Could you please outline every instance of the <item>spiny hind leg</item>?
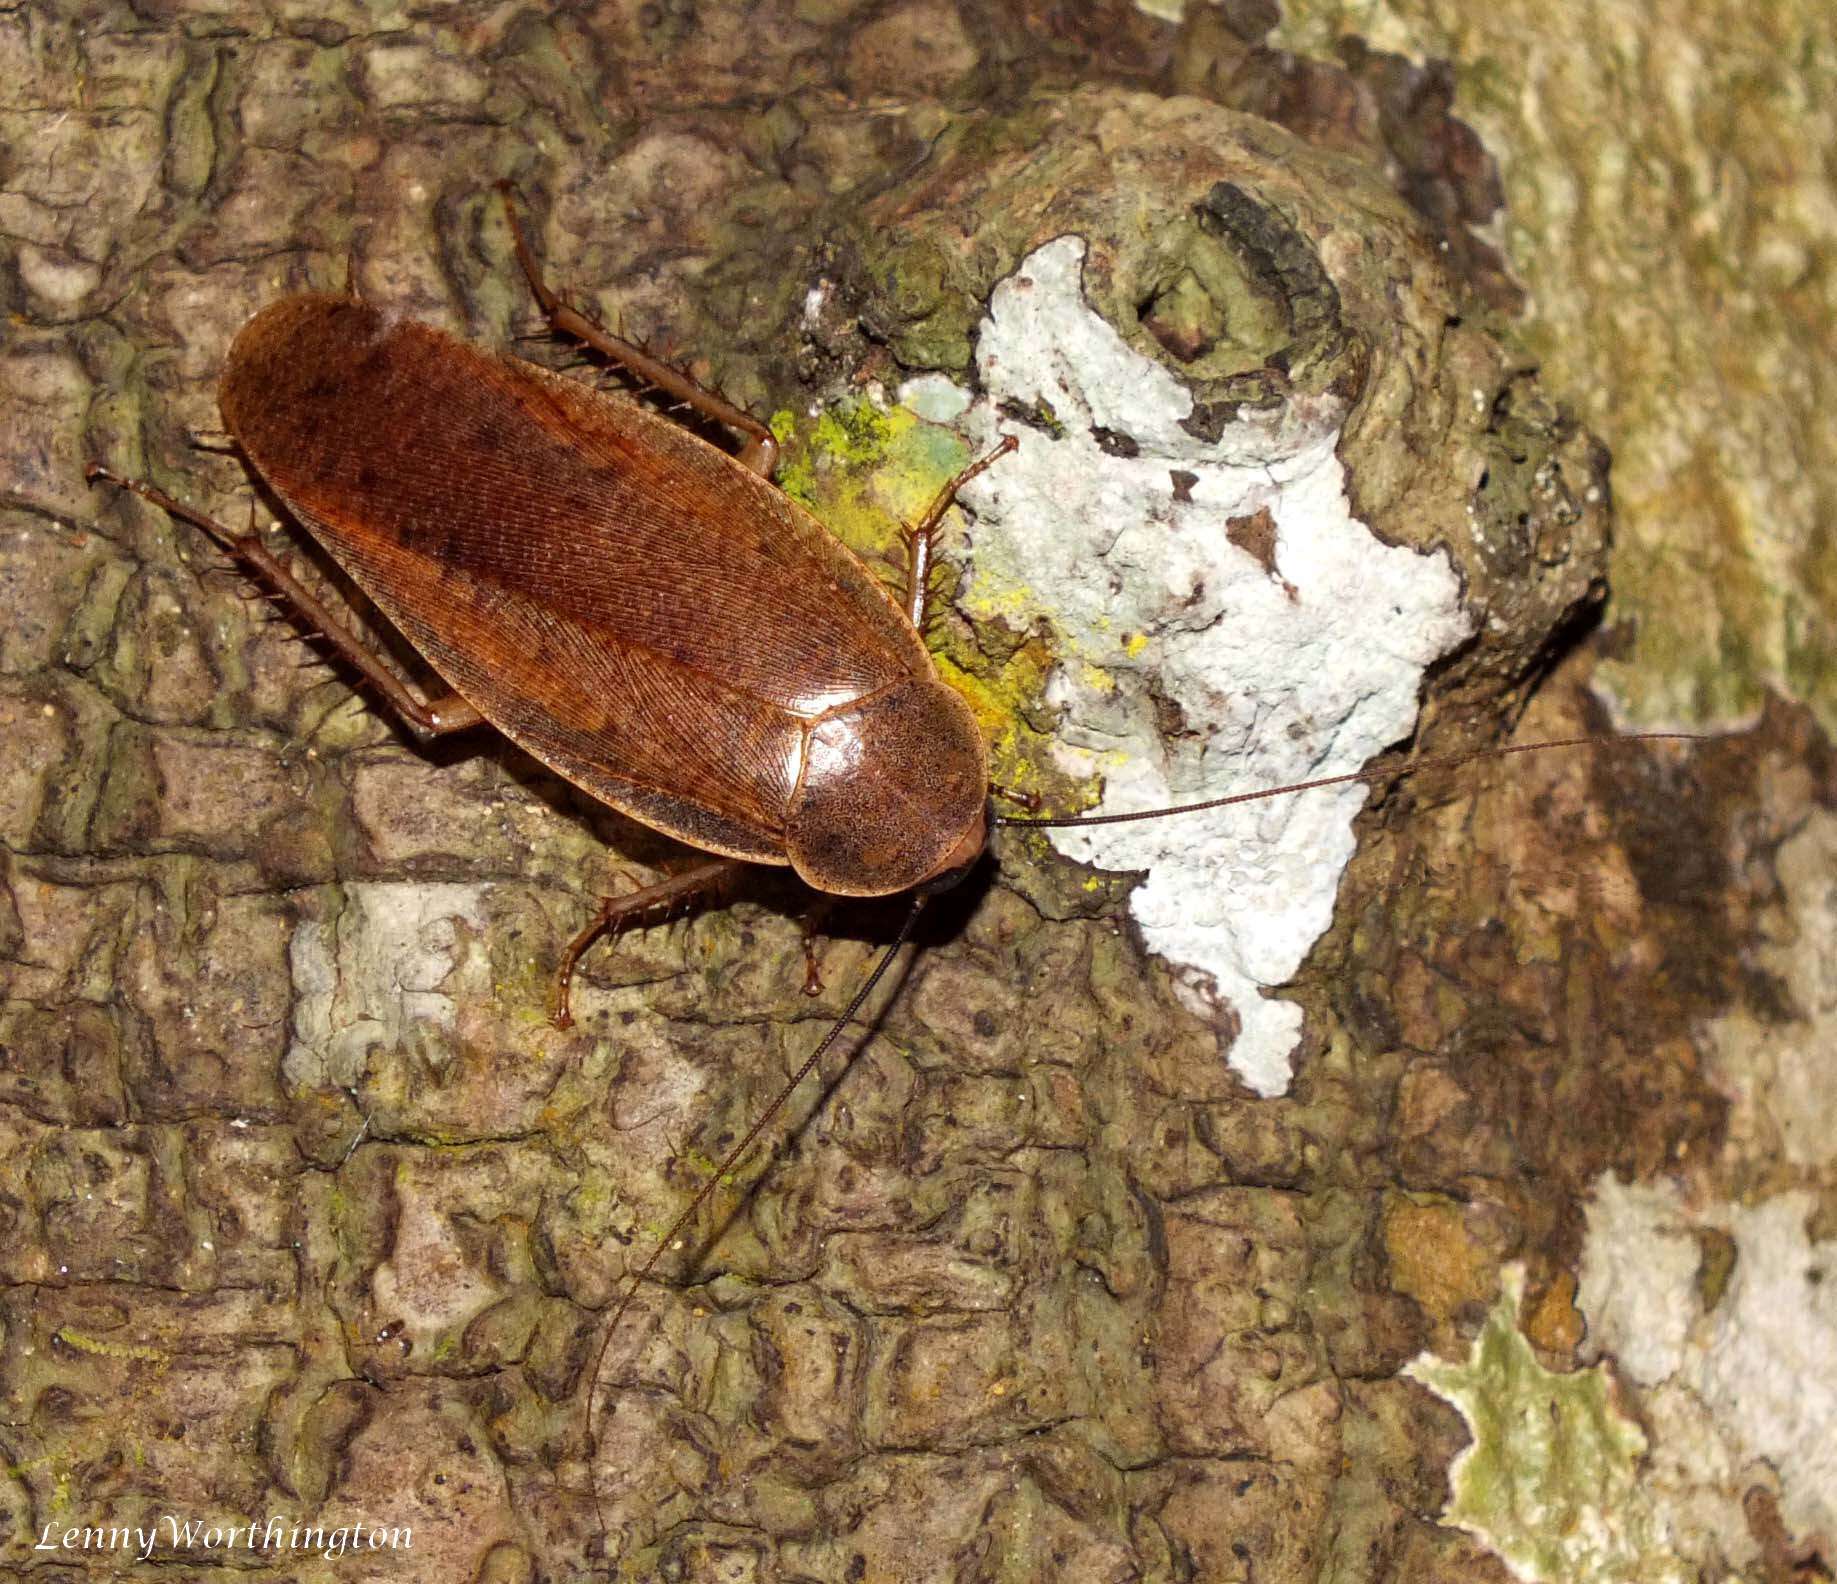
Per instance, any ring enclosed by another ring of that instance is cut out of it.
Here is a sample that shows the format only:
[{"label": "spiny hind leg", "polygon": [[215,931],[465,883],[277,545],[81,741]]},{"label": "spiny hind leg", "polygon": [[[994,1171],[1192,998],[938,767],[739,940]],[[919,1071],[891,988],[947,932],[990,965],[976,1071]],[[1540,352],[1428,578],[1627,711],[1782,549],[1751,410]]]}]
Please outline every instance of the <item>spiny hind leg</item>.
[{"label": "spiny hind leg", "polygon": [[302,625],[326,641],[337,654],[367,679],[413,734],[423,740],[475,727],[483,721],[477,710],[456,693],[425,700],[416,695],[381,656],[366,644],[280,561],[253,533],[238,534],[145,481],[122,477],[93,462],[85,470],[89,483],[105,482],[131,493],[203,531],[266,586]]},{"label": "spiny hind leg", "polygon": [[650,921],[657,922],[671,910],[710,896],[747,866],[742,859],[722,858],[709,860],[681,873],[619,897],[603,897],[594,916],[576,935],[565,950],[556,973],[551,1019],[555,1027],[566,1030],[572,1026],[570,999],[572,981],[579,959],[600,934],[642,921],[646,914],[660,915]]},{"label": "spiny hind leg", "polygon": [[927,613],[928,587],[937,530],[960,489],[1018,446],[1018,441],[1011,435],[1004,435],[997,446],[986,455],[962,470],[943,486],[919,522],[906,527],[908,551],[907,608],[912,625],[922,634]]},{"label": "spiny hind leg", "polygon": [[544,280],[517,217],[510,183],[499,182],[516,254],[540,308],[553,331],[576,339],[625,369],[644,382],[657,387],[711,420],[725,425],[745,437],[738,460],[767,479],[773,475],[779,447],[769,429],[750,414],[673,367],[608,332],[562,300]]}]

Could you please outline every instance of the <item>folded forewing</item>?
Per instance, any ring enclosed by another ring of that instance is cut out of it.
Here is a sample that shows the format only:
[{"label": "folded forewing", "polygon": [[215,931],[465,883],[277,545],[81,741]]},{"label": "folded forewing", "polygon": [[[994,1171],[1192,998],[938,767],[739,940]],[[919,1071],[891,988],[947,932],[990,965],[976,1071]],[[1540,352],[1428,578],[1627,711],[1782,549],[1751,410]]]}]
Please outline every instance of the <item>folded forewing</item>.
[{"label": "folded forewing", "polygon": [[597,796],[703,846],[771,859],[795,781],[803,720],[930,668],[916,633],[863,566],[779,491],[715,448],[635,405],[340,297],[299,297],[265,310],[238,337],[222,384],[223,419],[258,471],[444,677],[513,739]]}]

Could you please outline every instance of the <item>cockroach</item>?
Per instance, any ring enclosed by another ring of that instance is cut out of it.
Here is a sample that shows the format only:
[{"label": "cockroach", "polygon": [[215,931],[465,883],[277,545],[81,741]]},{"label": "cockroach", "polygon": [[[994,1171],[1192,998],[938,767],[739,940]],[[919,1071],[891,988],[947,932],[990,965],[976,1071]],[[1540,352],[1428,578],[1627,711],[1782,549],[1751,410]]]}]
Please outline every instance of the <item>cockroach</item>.
[{"label": "cockroach", "polygon": [[[580,953],[597,933],[709,892],[745,863],[787,867],[816,892],[845,897],[911,896],[902,924],[835,1022],[626,1281],[607,1321],[585,1405],[590,1438],[605,1350],[647,1276],[858,1014],[909,939],[928,898],[960,881],[984,854],[992,827],[1103,824],[1204,810],[1316,788],[1388,779],[1395,771],[1360,771],[1151,811],[1058,818],[993,813],[985,744],[965,699],[942,680],[922,639],[934,537],[957,491],[1018,444],[1011,436],[957,475],[907,531],[909,567],[902,600],[771,480],[778,445],[754,417],[568,306],[544,281],[505,192],[513,245],[547,325],[743,439],[735,455],[640,404],[390,315],[350,294],[296,294],[261,310],[235,337],[219,385],[223,424],[251,468],[433,668],[451,692],[424,700],[252,534],[237,534],[149,484],[92,464],[87,476],[126,489],[203,530],[372,685],[421,741],[487,723],[593,798],[713,856],[681,874],[601,904],[561,959],[553,1020],[567,1026],[569,980]],[[1410,771],[1601,740],[1570,738],[1412,762]]]}]

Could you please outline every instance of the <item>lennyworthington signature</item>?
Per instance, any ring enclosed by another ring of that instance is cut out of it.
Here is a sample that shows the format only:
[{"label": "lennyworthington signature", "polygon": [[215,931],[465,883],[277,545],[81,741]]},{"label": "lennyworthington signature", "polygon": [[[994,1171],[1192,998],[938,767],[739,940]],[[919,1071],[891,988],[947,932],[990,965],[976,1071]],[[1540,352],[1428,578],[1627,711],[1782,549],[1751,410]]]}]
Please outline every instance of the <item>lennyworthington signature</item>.
[{"label": "lennyworthington signature", "polygon": [[45,1525],[33,1551],[73,1553],[131,1553],[143,1563],[160,1551],[177,1556],[239,1551],[247,1553],[315,1552],[329,1561],[358,1552],[412,1549],[412,1526],[355,1522],[339,1524],[290,1520],[276,1516],[245,1523],[206,1522],[165,1514],[148,1525]]}]

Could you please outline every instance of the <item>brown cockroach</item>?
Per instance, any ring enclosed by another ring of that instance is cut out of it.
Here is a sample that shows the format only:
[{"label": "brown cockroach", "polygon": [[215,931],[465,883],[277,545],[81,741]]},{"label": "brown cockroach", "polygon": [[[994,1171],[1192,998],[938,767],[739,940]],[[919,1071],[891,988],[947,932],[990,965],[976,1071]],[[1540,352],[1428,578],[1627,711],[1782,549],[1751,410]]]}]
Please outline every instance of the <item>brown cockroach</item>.
[{"label": "brown cockroach", "polygon": [[[390,315],[348,294],[292,295],[259,312],[235,337],[219,387],[223,422],[246,462],[452,689],[423,700],[252,534],[239,535],[148,484],[91,465],[88,477],[128,489],[206,532],[367,679],[420,740],[487,723],[591,796],[714,857],[678,875],[603,904],[566,950],[557,975],[555,1022],[566,1027],[569,978],[580,952],[600,930],[708,892],[744,863],[787,867],[817,892],[846,897],[913,896],[901,927],[823,1038],[627,1279],[607,1322],[586,1401],[589,1437],[606,1348],[649,1273],[853,1020],[911,935],[927,898],[961,880],[985,852],[992,827],[1099,824],[1204,810],[1315,788],[1386,779],[1395,771],[1361,771],[1142,813],[1052,819],[992,813],[986,747],[966,701],[941,679],[922,639],[933,537],[958,489],[1017,445],[1010,436],[947,484],[909,534],[908,584],[902,601],[770,479],[778,448],[769,430],[743,411],[568,307],[544,282],[511,211],[513,245],[549,326],[744,438],[735,456],[636,403]],[[1412,762],[1410,770],[1600,740],[1575,738]]]}]

